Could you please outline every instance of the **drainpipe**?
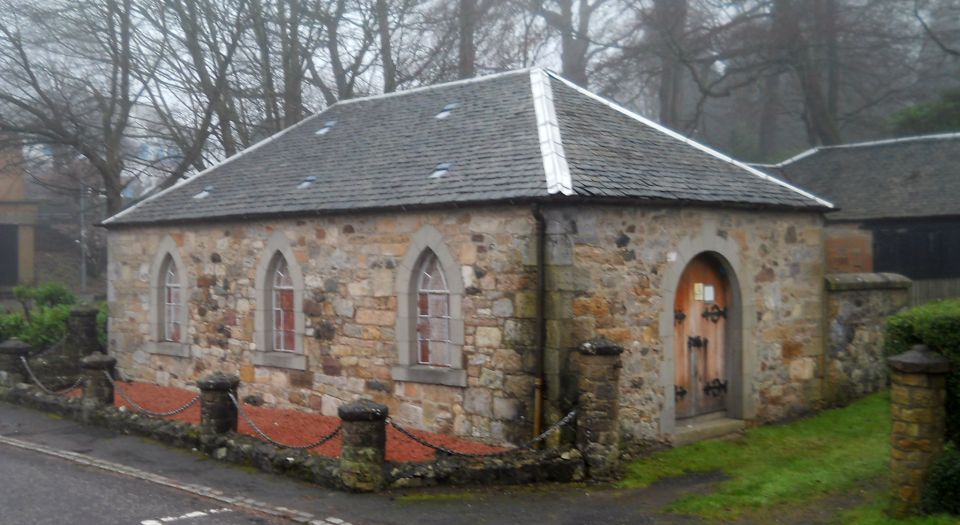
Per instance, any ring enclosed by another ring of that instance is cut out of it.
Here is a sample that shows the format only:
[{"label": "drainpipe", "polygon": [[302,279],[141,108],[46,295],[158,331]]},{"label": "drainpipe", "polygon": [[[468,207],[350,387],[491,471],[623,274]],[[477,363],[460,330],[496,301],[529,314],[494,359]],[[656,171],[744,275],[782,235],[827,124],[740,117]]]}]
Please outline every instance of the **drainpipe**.
[{"label": "drainpipe", "polygon": [[533,436],[535,437],[542,432],[543,421],[544,387],[544,362],[546,338],[545,299],[545,258],[546,236],[546,223],[539,202],[532,207],[532,215],[536,223],[536,264],[537,268],[536,311],[535,366],[534,393]]}]

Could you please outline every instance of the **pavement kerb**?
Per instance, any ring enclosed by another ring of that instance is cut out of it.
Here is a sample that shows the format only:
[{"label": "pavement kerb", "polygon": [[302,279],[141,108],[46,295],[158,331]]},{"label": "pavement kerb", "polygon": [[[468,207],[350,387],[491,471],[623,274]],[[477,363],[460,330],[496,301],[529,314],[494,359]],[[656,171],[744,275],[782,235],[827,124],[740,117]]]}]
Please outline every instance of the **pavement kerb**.
[{"label": "pavement kerb", "polygon": [[57,449],[0,435],[0,443],[25,450],[50,456],[97,469],[167,487],[238,508],[271,516],[285,518],[297,523],[312,525],[352,525],[347,521],[334,517],[318,518],[313,514],[282,507],[275,507],[257,500],[240,496],[235,497],[227,496],[221,491],[204,486],[179,482],[173,479],[124,465],[68,451]]}]

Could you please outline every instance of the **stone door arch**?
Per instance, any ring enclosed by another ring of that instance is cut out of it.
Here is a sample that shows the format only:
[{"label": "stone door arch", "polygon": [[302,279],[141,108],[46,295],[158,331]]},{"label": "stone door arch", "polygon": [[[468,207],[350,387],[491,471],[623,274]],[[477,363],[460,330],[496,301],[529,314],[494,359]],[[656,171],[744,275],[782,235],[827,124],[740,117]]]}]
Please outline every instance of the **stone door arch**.
[{"label": "stone door arch", "polygon": [[[688,289],[680,289],[684,272],[691,267],[712,267],[720,276],[726,286],[722,303],[715,287],[713,303],[725,311],[722,341],[715,341],[716,347],[723,346],[722,363],[724,377],[708,377],[706,382],[716,378],[727,382],[721,406],[707,404],[702,411],[725,410],[727,417],[737,419],[752,419],[756,413],[751,393],[754,359],[753,326],[757,316],[751,288],[744,283],[750,274],[740,261],[739,246],[732,240],[716,235],[704,235],[680,243],[676,250],[668,253],[670,263],[663,276],[663,304],[659,325],[663,356],[661,371],[661,382],[664,397],[660,421],[661,434],[674,435],[677,420],[698,414],[681,404],[678,411],[677,394],[677,367],[690,364],[676,361],[676,348],[681,344],[686,348],[688,340],[679,341],[676,317],[677,293],[688,293]],[[702,318],[704,310],[714,310],[713,305],[705,300],[684,314],[700,316],[699,320],[712,324],[711,320]]]}]

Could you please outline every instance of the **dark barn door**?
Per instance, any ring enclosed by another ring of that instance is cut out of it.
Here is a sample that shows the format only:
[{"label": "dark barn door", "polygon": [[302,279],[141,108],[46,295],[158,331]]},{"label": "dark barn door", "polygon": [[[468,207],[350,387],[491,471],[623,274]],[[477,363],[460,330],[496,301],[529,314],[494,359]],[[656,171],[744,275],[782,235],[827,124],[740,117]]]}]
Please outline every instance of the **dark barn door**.
[{"label": "dark barn door", "polygon": [[0,224],[0,286],[15,286],[18,282],[19,271],[18,234],[18,227],[15,225],[4,225]]},{"label": "dark barn door", "polygon": [[674,337],[676,418],[691,417],[724,410],[726,405],[727,373],[725,359],[726,330],[727,326],[726,312],[729,305],[729,285],[723,269],[714,258],[704,253],[691,261],[682,274],[676,293],[674,309]]}]

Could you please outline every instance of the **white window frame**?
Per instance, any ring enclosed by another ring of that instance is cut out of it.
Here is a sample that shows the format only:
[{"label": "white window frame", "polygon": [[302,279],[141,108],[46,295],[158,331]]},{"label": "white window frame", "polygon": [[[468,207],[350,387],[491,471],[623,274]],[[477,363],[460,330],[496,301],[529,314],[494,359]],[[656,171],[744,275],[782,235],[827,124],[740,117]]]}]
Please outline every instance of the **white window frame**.
[{"label": "white window frame", "polygon": [[[257,269],[255,282],[256,306],[254,312],[254,347],[250,354],[250,361],[257,366],[303,370],[307,370],[307,360],[304,350],[305,317],[303,312],[304,278],[292,248],[293,244],[283,231],[275,231],[268,240]],[[286,263],[293,289],[294,340],[294,348],[290,350],[276,350],[274,343],[274,293],[273,281],[277,262],[281,256]]]},{"label": "white window frame", "polygon": [[[166,236],[160,243],[149,274],[150,290],[149,334],[144,346],[147,352],[154,354],[185,358],[191,355],[189,342],[188,269],[180,256],[178,246],[171,236]],[[175,283],[179,291],[178,301],[176,305],[176,321],[181,326],[178,340],[172,340],[168,337],[167,326],[172,305],[167,302],[168,271],[171,267],[175,269],[176,279]]]},{"label": "white window frame", "polygon": [[[463,387],[467,386],[466,373],[463,362],[464,326],[462,314],[462,303],[465,292],[460,268],[438,230],[432,226],[424,226],[412,236],[410,244],[404,257],[398,266],[396,286],[398,309],[396,326],[397,360],[391,371],[394,380],[401,381]],[[420,363],[417,324],[419,318],[418,295],[422,264],[429,253],[436,257],[445,279],[449,295],[449,329],[448,364],[444,366]]]}]

